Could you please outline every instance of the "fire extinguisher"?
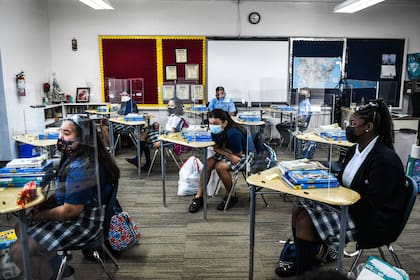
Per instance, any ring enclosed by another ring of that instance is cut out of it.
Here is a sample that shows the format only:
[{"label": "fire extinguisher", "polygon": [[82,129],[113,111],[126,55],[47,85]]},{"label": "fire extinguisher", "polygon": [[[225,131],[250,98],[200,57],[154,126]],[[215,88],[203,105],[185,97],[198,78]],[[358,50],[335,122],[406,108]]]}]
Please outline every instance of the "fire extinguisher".
[{"label": "fire extinguisher", "polygon": [[23,69],[21,72],[16,75],[16,83],[18,96],[24,96],[26,95],[25,84],[25,75],[23,71]]}]

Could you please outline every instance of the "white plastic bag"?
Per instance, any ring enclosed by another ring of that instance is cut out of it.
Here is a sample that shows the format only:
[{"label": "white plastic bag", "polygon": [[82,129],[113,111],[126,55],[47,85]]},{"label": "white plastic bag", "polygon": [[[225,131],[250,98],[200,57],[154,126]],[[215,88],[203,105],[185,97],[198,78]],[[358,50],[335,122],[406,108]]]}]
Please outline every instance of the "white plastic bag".
[{"label": "white plastic bag", "polygon": [[207,186],[207,194],[209,197],[216,196],[218,191],[217,189],[220,179],[215,169],[214,168],[211,172],[209,180]]},{"label": "white plastic bag", "polygon": [[192,195],[197,192],[200,178],[201,171],[203,167],[203,165],[199,159],[192,155],[181,167],[179,171],[178,189],[177,196],[183,196]]}]

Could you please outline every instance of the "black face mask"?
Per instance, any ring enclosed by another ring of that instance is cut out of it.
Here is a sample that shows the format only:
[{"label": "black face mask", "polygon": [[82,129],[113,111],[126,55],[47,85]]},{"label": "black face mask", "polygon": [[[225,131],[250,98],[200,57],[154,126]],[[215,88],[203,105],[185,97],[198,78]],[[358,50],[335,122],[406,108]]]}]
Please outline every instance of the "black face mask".
[{"label": "black face mask", "polygon": [[77,141],[71,140],[67,141],[60,138],[58,138],[56,146],[57,146],[57,150],[61,152],[62,153],[66,153],[71,154],[72,150],[72,144],[76,142]]},{"label": "black face mask", "polygon": [[176,108],[168,108],[168,114],[171,115],[175,113]]},{"label": "black face mask", "polygon": [[354,143],[356,143],[359,137],[360,136],[356,135],[356,128],[358,128],[364,125],[363,123],[362,125],[356,126],[347,126],[346,129],[346,135],[347,141]]}]

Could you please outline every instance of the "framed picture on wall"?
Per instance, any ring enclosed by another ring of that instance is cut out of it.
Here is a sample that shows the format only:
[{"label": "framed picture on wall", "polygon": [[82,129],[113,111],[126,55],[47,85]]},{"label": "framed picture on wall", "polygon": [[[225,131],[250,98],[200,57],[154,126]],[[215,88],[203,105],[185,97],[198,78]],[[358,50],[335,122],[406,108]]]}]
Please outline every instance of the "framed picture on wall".
[{"label": "framed picture on wall", "polygon": [[177,78],[177,67],[174,65],[167,65],[165,68],[165,76],[166,80],[176,80]]},{"label": "framed picture on wall", "polygon": [[199,80],[199,65],[197,64],[186,64],[185,67],[185,79],[188,80]]},{"label": "framed picture on wall", "polygon": [[187,50],[186,48],[182,48],[180,49],[175,49],[175,59],[176,63],[187,63]]},{"label": "framed picture on wall", "polygon": [[204,98],[204,92],[203,85],[201,84],[199,85],[191,85],[191,99],[194,100],[203,100]]},{"label": "framed picture on wall", "polygon": [[163,85],[162,88],[162,99],[165,101],[169,100],[175,97],[175,85]]},{"label": "framed picture on wall", "polygon": [[84,103],[89,102],[90,90],[90,88],[88,87],[79,87],[81,88],[77,88],[76,93],[76,102],[79,103]]},{"label": "framed picture on wall", "polygon": [[189,85],[187,84],[177,84],[176,87],[176,97],[181,100],[188,100],[190,99],[189,92]]}]

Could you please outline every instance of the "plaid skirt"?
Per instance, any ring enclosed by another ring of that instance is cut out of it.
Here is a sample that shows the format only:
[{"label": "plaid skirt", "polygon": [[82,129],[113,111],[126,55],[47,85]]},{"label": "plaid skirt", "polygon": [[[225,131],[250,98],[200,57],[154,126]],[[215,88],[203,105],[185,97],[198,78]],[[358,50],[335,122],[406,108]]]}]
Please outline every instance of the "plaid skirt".
[{"label": "plaid skirt", "polygon": [[[338,208],[334,210],[327,206],[307,199],[299,199],[300,205],[305,208],[310,217],[321,240],[328,245],[338,249],[339,237],[341,224],[340,221],[341,212]],[[349,242],[354,241],[355,230],[356,231],[354,223],[349,214],[347,221],[346,233],[345,242]]]},{"label": "plaid skirt", "polygon": [[85,207],[82,213],[76,220],[56,221],[45,221],[37,223],[29,227],[28,234],[39,243],[42,247],[48,251],[52,251],[61,249],[72,246],[81,246],[98,237],[100,234],[103,227],[104,215],[104,207]]},{"label": "plaid skirt", "polygon": [[254,155],[253,153],[249,153],[248,157],[245,155],[243,155],[238,163],[234,164],[227,158],[220,154],[216,153],[215,154],[213,157],[215,160],[219,161],[221,160],[227,163],[232,171],[237,172],[238,172],[244,169],[248,163],[251,163],[254,157]]}]

